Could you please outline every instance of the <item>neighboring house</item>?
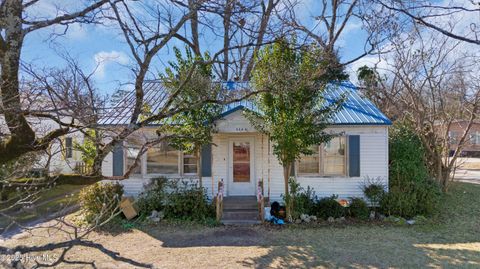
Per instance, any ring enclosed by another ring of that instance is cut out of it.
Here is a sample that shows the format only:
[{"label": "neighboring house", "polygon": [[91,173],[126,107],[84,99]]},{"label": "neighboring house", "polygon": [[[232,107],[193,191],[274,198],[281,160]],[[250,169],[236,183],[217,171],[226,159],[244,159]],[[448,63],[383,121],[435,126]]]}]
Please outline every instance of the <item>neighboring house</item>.
[{"label": "neighboring house", "polygon": [[[77,173],[77,168],[82,166],[82,153],[74,149],[75,143],[83,143],[83,139],[84,135],[77,129],[71,128],[68,134],[53,140],[47,150],[34,152],[36,155],[36,162],[32,164],[32,171],[36,174],[43,174],[48,173],[49,175],[60,174],[68,174]],[[66,109],[59,107],[58,102],[54,108],[53,107],[50,100],[46,97],[39,95],[25,94],[26,97],[22,98],[22,104],[25,110],[47,111],[49,110],[54,111],[54,109],[61,111]],[[59,124],[53,120],[48,118],[28,117],[27,119],[30,125],[38,137],[42,137],[46,134],[61,127]],[[9,132],[8,127],[5,122],[4,116],[0,113],[0,135],[8,136]],[[72,118],[67,115],[63,115],[60,113],[53,114],[64,123],[68,124],[72,122]]]},{"label": "neighboring house", "polygon": [[[247,100],[224,106],[222,115],[215,122],[212,143],[202,149],[200,156],[189,155],[176,150],[165,143],[149,149],[142,157],[141,164],[129,178],[121,181],[124,186],[126,194],[134,195],[139,193],[150,178],[163,176],[171,178],[183,178],[194,181],[201,180],[210,197],[216,195],[218,181],[223,179],[225,185],[224,196],[256,196],[258,180],[264,180],[264,194],[272,200],[280,201],[284,190],[283,169],[272,152],[272,145],[267,136],[257,131],[243,115],[244,110],[255,110],[255,106]],[[355,86],[349,83],[329,84],[328,98],[335,99],[345,93],[348,97],[342,108],[335,116],[328,130],[342,135],[325,144],[314,147],[315,154],[302,158],[295,166],[294,173],[299,183],[304,187],[311,186],[319,197],[335,195],[344,198],[363,196],[361,187],[367,177],[381,179],[386,186],[388,182],[388,128],[391,123],[371,102],[360,97]],[[154,135],[155,125],[137,131],[126,140],[121,147],[108,155],[104,161],[102,171],[105,176],[120,176],[132,164],[140,145]],[[101,119],[100,124],[113,129],[128,122],[134,100],[133,94],[126,97],[117,108],[109,112]],[[165,96],[162,84],[158,82],[149,82],[145,87],[145,99],[153,111],[160,106]],[[248,91],[248,83],[229,82],[222,84],[231,91]]]},{"label": "neighboring house", "polygon": [[[480,121],[474,121],[472,126],[467,135],[465,144],[463,146],[461,151],[460,156],[467,157],[475,157],[480,158]],[[450,146],[450,153],[452,154],[453,152],[458,146],[459,141],[465,132],[468,125],[469,121],[465,120],[458,120],[451,123],[448,134],[449,138]]]}]

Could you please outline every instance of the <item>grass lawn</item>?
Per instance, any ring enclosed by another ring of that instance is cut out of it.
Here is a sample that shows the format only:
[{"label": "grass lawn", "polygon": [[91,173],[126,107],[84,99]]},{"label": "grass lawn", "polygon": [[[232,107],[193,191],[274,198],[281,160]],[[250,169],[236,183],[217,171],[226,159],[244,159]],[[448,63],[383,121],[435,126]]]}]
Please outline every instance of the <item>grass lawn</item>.
[{"label": "grass lawn", "polygon": [[[455,182],[442,205],[442,211],[431,224],[407,226],[377,225],[379,224],[320,226],[322,227],[292,226],[279,227],[269,226],[239,227],[207,227],[196,225],[176,225],[170,224],[144,225],[128,230],[118,227],[107,232],[98,232],[90,235],[89,240],[102,244],[104,248],[117,252],[123,257],[158,268],[237,268],[241,267],[270,268],[298,267],[303,268],[423,268],[427,267],[434,268],[480,268],[480,185]],[[99,250],[85,247],[75,247],[66,257],[71,260],[94,261],[97,268],[139,268],[139,264],[115,260],[106,255]],[[52,233],[48,239],[37,235],[45,235],[45,230],[36,235],[22,234],[0,244],[15,246],[19,244],[35,245],[64,240],[65,235],[61,233]],[[61,268],[79,268],[78,265],[62,265]]]},{"label": "grass lawn", "polygon": [[[26,209],[20,208],[15,208],[8,214],[14,217],[16,221],[22,224],[25,224],[38,219],[41,219],[62,209],[69,205],[76,204],[78,199],[78,191],[85,186],[83,185],[76,185],[66,184],[62,185],[58,185],[50,189],[40,193],[38,199],[31,208]],[[5,218],[0,218],[0,233],[11,221]],[[66,197],[66,195],[71,193],[74,195]]]}]

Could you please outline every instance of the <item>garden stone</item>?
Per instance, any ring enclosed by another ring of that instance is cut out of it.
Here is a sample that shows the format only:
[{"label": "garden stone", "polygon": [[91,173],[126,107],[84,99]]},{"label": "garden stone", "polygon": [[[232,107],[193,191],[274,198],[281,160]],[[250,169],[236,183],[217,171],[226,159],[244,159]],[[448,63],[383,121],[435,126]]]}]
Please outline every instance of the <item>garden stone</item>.
[{"label": "garden stone", "polygon": [[416,223],[416,221],[412,219],[413,220],[407,220],[406,222],[407,224],[412,225]]},{"label": "garden stone", "polygon": [[159,212],[155,210],[154,209],[151,213],[151,215],[147,218],[151,221],[156,223],[160,222],[160,221],[163,217],[163,212]]},{"label": "garden stone", "polygon": [[306,223],[309,223],[310,221],[310,217],[307,216],[303,221]]},{"label": "garden stone", "polygon": [[310,219],[313,221],[317,221],[317,217],[315,215],[311,215],[313,216],[310,216]]},{"label": "garden stone", "polygon": [[378,213],[377,214],[377,218],[382,221],[384,221],[386,217],[385,215]]},{"label": "garden stone", "polygon": [[295,222],[297,224],[301,224],[302,222],[302,220],[300,219],[296,219]]},{"label": "garden stone", "polygon": [[153,217],[155,218],[150,218],[151,221],[155,223],[156,223],[160,222],[160,218],[158,217]]},{"label": "garden stone", "polygon": [[370,220],[374,220],[376,215],[375,211],[371,211],[369,216]]},{"label": "garden stone", "polygon": [[158,214],[158,216],[160,219],[164,219],[164,211],[160,211]]},{"label": "garden stone", "polygon": [[306,221],[307,218],[308,220],[309,216],[306,214],[302,214],[301,213],[300,218],[302,221]]},{"label": "garden stone", "polygon": [[151,215],[150,214],[149,218],[155,218],[159,217],[159,212],[155,210],[152,210]]},{"label": "garden stone", "polygon": [[332,223],[336,220],[332,217],[328,217],[327,221],[331,223]]}]

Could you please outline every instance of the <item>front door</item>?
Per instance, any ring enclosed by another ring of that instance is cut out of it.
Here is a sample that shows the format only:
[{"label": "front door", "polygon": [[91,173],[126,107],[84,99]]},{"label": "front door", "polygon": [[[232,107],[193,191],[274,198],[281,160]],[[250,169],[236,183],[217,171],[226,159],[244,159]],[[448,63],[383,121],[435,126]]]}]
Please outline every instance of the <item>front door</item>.
[{"label": "front door", "polygon": [[237,195],[255,195],[254,182],[254,146],[253,139],[249,138],[234,138],[229,141],[229,171],[228,194],[233,196]]}]

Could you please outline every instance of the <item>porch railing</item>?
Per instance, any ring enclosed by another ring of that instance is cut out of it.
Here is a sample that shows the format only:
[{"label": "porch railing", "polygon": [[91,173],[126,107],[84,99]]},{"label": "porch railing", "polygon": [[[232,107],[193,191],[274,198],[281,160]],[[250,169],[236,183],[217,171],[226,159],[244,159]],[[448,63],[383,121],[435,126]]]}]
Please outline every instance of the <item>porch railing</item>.
[{"label": "porch railing", "polygon": [[217,194],[215,198],[216,208],[216,220],[219,221],[221,220],[223,212],[223,203],[224,185],[223,178],[218,181],[218,185]]},{"label": "porch railing", "polygon": [[263,178],[258,181],[257,192],[257,198],[259,217],[259,221],[260,219],[263,223],[265,219],[264,220],[265,213],[264,211],[265,207],[264,188]]},{"label": "porch railing", "polygon": [[84,175],[92,173],[92,168],[84,163],[85,162],[76,162],[75,164],[74,171],[79,174],[82,175]]}]

